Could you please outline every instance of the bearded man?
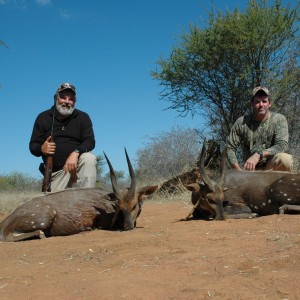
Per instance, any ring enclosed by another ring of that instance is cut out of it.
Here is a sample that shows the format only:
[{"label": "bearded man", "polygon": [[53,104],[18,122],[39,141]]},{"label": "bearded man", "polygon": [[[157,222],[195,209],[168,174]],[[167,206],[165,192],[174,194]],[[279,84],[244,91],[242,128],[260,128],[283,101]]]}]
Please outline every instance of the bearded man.
[{"label": "bearded man", "polygon": [[53,162],[51,182],[51,192],[60,191],[70,187],[95,187],[96,183],[96,157],[91,152],[95,146],[95,140],[92,123],[88,114],[75,108],[76,100],[76,90],[75,86],[69,83],[63,83],[58,88],[54,96],[55,103],[53,107],[39,114],[35,121],[29,145],[30,151],[32,154],[38,157],[42,156],[43,162],[40,166],[40,171],[44,174],[47,156],[53,156]]}]

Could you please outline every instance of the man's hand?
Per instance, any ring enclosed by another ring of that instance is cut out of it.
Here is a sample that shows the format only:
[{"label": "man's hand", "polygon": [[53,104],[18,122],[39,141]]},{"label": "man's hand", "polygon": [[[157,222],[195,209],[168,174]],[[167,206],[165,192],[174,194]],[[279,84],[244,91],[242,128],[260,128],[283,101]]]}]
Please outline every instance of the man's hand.
[{"label": "man's hand", "polygon": [[258,153],[254,153],[253,155],[248,158],[244,165],[244,170],[251,171],[255,171],[255,168],[260,159],[260,155]]},{"label": "man's hand", "polygon": [[49,136],[46,141],[42,144],[41,149],[42,152],[44,156],[51,155],[53,155],[55,152],[56,148],[56,144],[52,141],[52,137],[50,136]]},{"label": "man's hand", "polygon": [[63,169],[64,169],[65,172],[76,173],[78,165],[78,163],[79,153],[75,152],[72,152],[67,159]]},{"label": "man's hand", "polygon": [[236,170],[241,171],[243,170],[238,163],[234,163],[232,166],[232,168]]}]

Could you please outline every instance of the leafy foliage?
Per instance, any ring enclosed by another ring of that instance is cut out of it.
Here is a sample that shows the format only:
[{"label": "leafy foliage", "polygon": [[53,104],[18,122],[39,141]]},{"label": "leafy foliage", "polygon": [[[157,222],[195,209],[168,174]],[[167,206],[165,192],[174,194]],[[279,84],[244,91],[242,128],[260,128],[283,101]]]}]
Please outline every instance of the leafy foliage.
[{"label": "leafy foliage", "polygon": [[40,191],[41,189],[41,184],[42,186],[41,180],[34,178],[31,177],[25,174],[18,172],[13,172],[7,175],[0,175],[0,190],[1,192],[6,191]]},{"label": "leafy foliage", "polygon": [[0,40],[0,46],[2,46],[6,48],[8,48],[8,47],[5,43],[4,41]]},{"label": "leafy foliage", "polygon": [[[256,86],[263,85],[270,87],[273,97],[273,105],[275,110],[288,113],[287,117],[290,124],[299,114],[299,92],[300,88],[299,73],[299,23],[298,5],[294,8],[282,5],[281,1],[272,1],[272,5],[268,6],[269,1],[263,0],[259,1],[249,0],[245,12],[241,12],[237,9],[223,13],[218,10],[209,15],[208,26],[202,29],[195,25],[191,25],[188,32],[182,33],[179,45],[174,47],[167,59],[161,58],[158,62],[159,70],[151,73],[153,78],[159,80],[163,90],[160,98],[171,103],[169,108],[177,110],[179,114],[184,115],[190,113],[199,115],[206,120],[212,137],[219,141],[225,141],[232,126],[236,119],[250,109],[249,103],[251,90]],[[289,109],[297,107],[296,113]]]}]

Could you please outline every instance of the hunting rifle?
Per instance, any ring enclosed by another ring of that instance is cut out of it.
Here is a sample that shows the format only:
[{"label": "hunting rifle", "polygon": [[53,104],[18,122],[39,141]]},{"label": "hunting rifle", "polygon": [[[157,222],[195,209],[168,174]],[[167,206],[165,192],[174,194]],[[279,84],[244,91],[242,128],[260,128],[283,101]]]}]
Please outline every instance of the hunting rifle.
[{"label": "hunting rifle", "polygon": [[[51,192],[51,183],[53,164],[53,155],[47,155],[45,170],[44,175],[43,183],[42,188],[42,192]],[[53,115],[51,127],[51,137],[49,141],[49,142],[53,142],[54,141],[53,136],[53,132],[55,116],[55,103],[56,101],[54,101],[53,111]],[[54,99],[56,100],[56,98]]]}]

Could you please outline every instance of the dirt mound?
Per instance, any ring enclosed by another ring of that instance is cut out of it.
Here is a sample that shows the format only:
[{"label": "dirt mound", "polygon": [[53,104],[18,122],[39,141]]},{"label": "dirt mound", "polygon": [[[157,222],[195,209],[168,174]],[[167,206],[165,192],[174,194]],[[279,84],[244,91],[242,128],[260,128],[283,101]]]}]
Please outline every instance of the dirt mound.
[{"label": "dirt mound", "polygon": [[216,299],[299,299],[300,291],[299,283],[300,261],[300,215],[275,215],[249,220],[205,221],[197,220],[178,222],[189,213],[190,208],[179,203],[159,204],[146,202],[142,213],[138,220],[137,229],[128,232],[94,231],[76,235],[13,243],[0,243],[0,262],[1,266],[0,281],[0,299]]}]

